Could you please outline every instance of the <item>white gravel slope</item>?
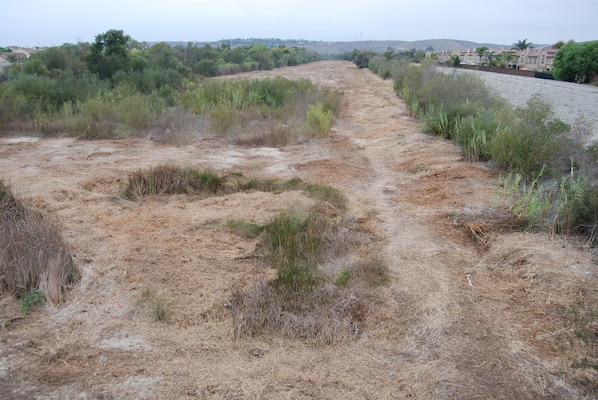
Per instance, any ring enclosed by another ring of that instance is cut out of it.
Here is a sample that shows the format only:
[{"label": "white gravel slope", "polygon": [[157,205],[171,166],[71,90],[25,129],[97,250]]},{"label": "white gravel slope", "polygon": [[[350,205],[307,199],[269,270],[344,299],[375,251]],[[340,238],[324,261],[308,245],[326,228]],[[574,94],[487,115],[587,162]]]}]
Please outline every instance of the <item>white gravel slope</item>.
[{"label": "white gravel slope", "polygon": [[558,81],[493,73],[483,71],[450,69],[460,73],[466,72],[475,74],[482,78],[488,86],[510,101],[515,106],[523,106],[532,95],[539,93],[553,108],[556,117],[570,124],[574,123],[577,118],[584,116],[594,124],[593,139],[598,141],[598,87]]}]

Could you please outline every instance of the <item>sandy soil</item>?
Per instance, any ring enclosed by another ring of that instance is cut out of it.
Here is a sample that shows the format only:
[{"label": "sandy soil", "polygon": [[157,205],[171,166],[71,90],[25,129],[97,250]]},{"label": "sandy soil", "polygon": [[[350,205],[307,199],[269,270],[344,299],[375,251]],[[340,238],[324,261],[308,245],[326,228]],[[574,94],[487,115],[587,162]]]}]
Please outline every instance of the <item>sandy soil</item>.
[{"label": "sandy soil", "polygon": [[[0,331],[0,398],[147,399],[314,399],[584,399],[579,381],[596,385],[596,375],[569,368],[574,352],[563,347],[564,310],[578,299],[589,301],[598,284],[596,258],[575,238],[505,231],[488,216],[497,214],[496,173],[483,165],[464,162],[454,144],[425,135],[392,90],[392,84],[347,62],[328,61],[248,76],[282,75],[291,78],[309,78],[319,85],[341,89],[345,94],[341,112],[330,138],[277,149],[235,147],[218,138],[203,138],[183,148],[169,147],[144,140],[84,141],[69,139],[0,138],[0,174],[18,196],[60,222],[83,276],[80,283],[61,307],[41,306],[21,320],[14,299],[0,299],[0,319],[13,322]],[[224,305],[234,289],[249,284],[255,274],[250,258],[256,240],[239,238],[221,226],[229,218],[262,223],[289,206],[304,207],[310,201],[297,192],[276,194],[255,192],[200,199],[189,196],[158,197],[139,203],[126,202],[118,196],[119,185],[130,171],[166,163],[277,178],[295,178],[334,185],[348,197],[350,211],[357,220],[366,221],[375,235],[369,250],[385,260],[391,271],[390,284],[378,289],[379,303],[368,317],[364,334],[329,346],[271,336],[233,339],[231,317]],[[139,299],[148,290],[162,296],[172,317],[170,323],[154,322]],[[467,233],[471,227],[489,243],[483,247]]]}]

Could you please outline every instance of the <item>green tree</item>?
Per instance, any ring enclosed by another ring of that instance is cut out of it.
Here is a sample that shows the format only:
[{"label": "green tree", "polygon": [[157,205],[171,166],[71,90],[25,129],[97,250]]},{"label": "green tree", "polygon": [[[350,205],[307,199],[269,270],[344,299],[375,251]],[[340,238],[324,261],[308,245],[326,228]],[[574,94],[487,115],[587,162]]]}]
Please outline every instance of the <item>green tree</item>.
[{"label": "green tree", "polygon": [[384,58],[388,61],[389,61],[393,60],[396,56],[396,54],[395,49],[389,46],[385,52],[383,54]]},{"label": "green tree", "polygon": [[451,55],[449,59],[449,63],[451,63],[454,67],[458,67],[460,65],[461,61],[460,57],[457,55]]},{"label": "green tree", "polygon": [[248,53],[252,61],[257,62],[260,70],[269,70],[273,68],[274,64],[271,56],[270,51],[267,46],[262,43],[257,43],[249,48]]},{"label": "green tree", "polygon": [[515,55],[514,54],[509,52],[504,52],[506,53],[500,53],[491,57],[490,56],[489,64],[490,66],[498,68],[507,68],[510,61],[514,59]]},{"label": "green tree", "polygon": [[196,63],[193,67],[193,72],[208,77],[212,77],[217,75],[218,69],[215,61],[211,59],[203,59]]},{"label": "green tree", "polygon": [[522,39],[524,40],[518,40],[517,42],[513,43],[513,45],[512,49],[523,50],[528,49],[526,48],[531,48],[533,47],[533,43],[529,42],[527,42],[527,39]]},{"label": "green tree", "polygon": [[363,68],[368,68],[369,64],[370,58],[374,56],[374,53],[370,51],[364,50],[359,50],[355,49],[352,54],[350,60],[354,62],[360,69]]},{"label": "green tree", "polygon": [[148,57],[150,62],[152,66],[158,69],[172,69],[176,68],[179,62],[172,47],[168,44],[164,42],[159,43],[155,44],[148,50]]},{"label": "green tree", "polygon": [[480,65],[485,65],[483,64],[487,63],[487,57],[485,57],[485,54],[488,49],[489,51],[489,48],[485,46],[483,46],[475,49],[475,51],[478,55],[480,63]]},{"label": "green tree", "polygon": [[121,70],[126,71],[129,67],[129,48],[132,43],[132,39],[121,30],[116,30],[112,29],[96,36],[95,41],[91,46],[90,52],[86,59],[90,70],[98,74],[103,79],[111,78],[117,71]]},{"label": "green tree", "polygon": [[552,48],[559,49],[566,43],[562,40],[559,41],[552,45]]},{"label": "green tree", "polygon": [[23,72],[28,75],[45,76],[49,75],[48,69],[46,67],[39,58],[29,58],[23,65]]},{"label": "green tree", "polygon": [[583,83],[588,81],[594,74],[598,74],[598,41],[588,42],[580,44],[573,41],[569,41],[560,48],[556,53],[553,68],[554,77],[558,80]]}]

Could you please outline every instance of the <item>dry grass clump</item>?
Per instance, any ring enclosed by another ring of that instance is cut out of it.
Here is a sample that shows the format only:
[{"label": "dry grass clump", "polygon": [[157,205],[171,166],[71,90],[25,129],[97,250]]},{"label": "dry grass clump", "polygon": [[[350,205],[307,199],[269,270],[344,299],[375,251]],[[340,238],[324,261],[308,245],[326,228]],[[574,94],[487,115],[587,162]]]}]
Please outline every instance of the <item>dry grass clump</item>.
[{"label": "dry grass clump", "polygon": [[275,147],[273,148],[283,147],[298,142],[302,139],[301,130],[294,121],[288,121],[284,123],[271,120],[253,121],[245,126],[241,126],[235,134],[233,132],[231,140],[235,145],[250,147]]},{"label": "dry grass clump", "polygon": [[170,316],[169,310],[167,305],[162,295],[153,291],[150,288],[146,287],[142,290],[138,303],[138,304],[142,305],[149,313],[154,321],[158,321],[169,322]]},{"label": "dry grass clump", "polygon": [[228,306],[232,310],[234,321],[234,334],[236,338],[277,333],[286,337],[312,340],[324,344],[330,344],[362,333],[370,306],[370,302],[363,293],[339,287],[329,283],[317,286],[310,290],[290,290],[284,285],[277,285],[262,279],[257,279],[247,289],[235,291]]},{"label": "dry grass clump", "polygon": [[63,301],[66,289],[77,279],[78,273],[68,249],[61,236],[57,225],[38,212],[27,208],[15,198],[7,186],[0,180],[0,250],[0,295],[10,294],[15,296],[21,300],[22,311],[26,313],[32,304],[39,301],[44,297],[47,301],[54,305],[58,304]]},{"label": "dry grass clump", "polygon": [[502,232],[508,232],[522,228],[523,222],[507,210],[500,208],[482,213],[451,215],[453,223],[457,226],[478,245],[485,248],[491,244],[493,233]]},{"label": "dry grass clump", "polygon": [[140,170],[130,174],[123,192],[124,197],[133,200],[139,200],[146,196],[152,195],[194,193],[204,192],[211,193],[217,193],[222,187],[222,181],[216,174],[210,171],[205,171],[201,172],[191,168],[182,168],[177,166],[165,165],[161,165],[145,170]]}]

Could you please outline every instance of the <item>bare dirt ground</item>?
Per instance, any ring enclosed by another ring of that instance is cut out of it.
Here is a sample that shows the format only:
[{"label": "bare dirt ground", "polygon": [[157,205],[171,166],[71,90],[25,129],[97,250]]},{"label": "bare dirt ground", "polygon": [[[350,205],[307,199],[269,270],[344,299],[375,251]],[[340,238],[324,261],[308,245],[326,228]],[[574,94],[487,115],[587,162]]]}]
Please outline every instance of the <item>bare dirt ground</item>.
[{"label": "bare dirt ground", "polygon": [[[83,278],[60,307],[40,306],[21,320],[15,300],[0,299],[0,319],[13,322],[0,330],[0,398],[147,399],[315,399],[586,399],[577,383],[597,385],[596,375],[570,368],[573,354],[559,337],[571,330],[564,326],[565,310],[578,299],[587,301],[598,286],[596,257],[575,238],[505,231],[481,218],[478,225],[465,223],[495,211],[497,174],[481,164],[466,163],[453,143],[425,135],[393,91],[392,84],[347,62],[329,61],[247,75],[253,77],[280,75],[290,78],[309,78],[319,85],[340,89],[345,93],[341,112],[331,137],[279,149],[234,147],[221,138],[202,138],[183,148],[160,145],[147,140],[83,141],[70,138],[34,140],[0,138],[0,175],[18,197],[59,221]],[[378,289],[379,303],[367,318],[364,334],[329,346],[271,336],[233,339],[231,317],[224,305],[234,289],[250,283],[255,272],[250,256],[257,242],[240,238],[221,226],[230,218],[262,223],[288,207],[305,207],[310,201],[299,192],[244,193],[201,199],[185,196],[158,197],[136,204],[119,198],[119,185],[130,171],[167,163],[285,179],[297,176],[305,180],[329,184],[341,190],[349,200],[350,213],[370,226],[376,237],[369,249],[390,266],[390,284]],[[140,301],[144,290],[160,294],[169,310],[171,322],[155,322]],[[489,243],[483,247],[467,233],[469,226]]]}]

